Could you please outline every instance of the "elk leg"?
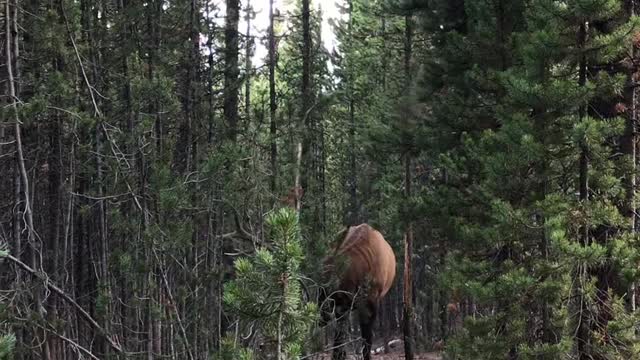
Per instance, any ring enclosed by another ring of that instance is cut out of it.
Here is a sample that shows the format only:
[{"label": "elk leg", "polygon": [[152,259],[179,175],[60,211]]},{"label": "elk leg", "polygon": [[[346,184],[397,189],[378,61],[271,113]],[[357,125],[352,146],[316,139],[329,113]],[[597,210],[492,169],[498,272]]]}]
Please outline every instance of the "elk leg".
[{"label": "elk leg", "polygon": [[334,348],[333,353],[332,360],[345,360],[346,356],[346,353],[344,345],[346,332],[346,317],[342,317],[337,319],[337,323],[334,338]]},{"label": "elk leg", "polygon": [[361,331],[362,336],[364,340],[364,346],[362,350],[363,360],[370,360],[373,334],[373,326],[376,318],[377,312],[377,304],[372,301],[367,301],[365,305],[361,308],[359,316]]}]

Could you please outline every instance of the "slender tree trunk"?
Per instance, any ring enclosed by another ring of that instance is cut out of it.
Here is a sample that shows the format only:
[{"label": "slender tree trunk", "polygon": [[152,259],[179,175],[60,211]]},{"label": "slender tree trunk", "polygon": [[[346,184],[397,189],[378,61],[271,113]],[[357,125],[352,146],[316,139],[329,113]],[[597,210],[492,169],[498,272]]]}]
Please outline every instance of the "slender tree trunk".
[{"label": "slender tree trunk", "polygon": [[[60,279],[59,273],[61,256],[60,252],[62,248],[60,244],[62,213],[62,204],[63,200],[62,191],[62,184],[64,180],[63,154],[62,147],[62,116],[59,111],[54,111],[51,115],[48,132],[49,142],[49,151],[47,156],[48,174],[48,210],[50,215],[48,233],[46,244],[47,253],[50,254],[49,260],[46,264],[45,269],[54,281],[58,282]],[[48,300],[45,304],[47,311],[47,321],[53,323],[60,315],[60,305],[57,298],[53,298]],[[51,348],[50,353],[52,359],[59,359],[58,350],[58,345],[62,345],[59,339],[51,334],[49,334],[47,341]],[[64,61],[59,54],[52,61],[52,66],[57,72],[61,73],[65,70]],[[56,101],[59,105],[63,103],[62,97],[55,95]],[[58,23],[60,23],[62,18],[60,15]],[[59,15],[60,10],[56,11]]]},{"label": "slender tree trunk", "polygon": [[[147,12],[147,20],[150,36],[150,42],[148,50],[148,69],[147,76],[150,82],[156,84],[155,73],[156,65],[160,44],[160,28],[158,25],[162,20],[162,12],[163,0],[153,0],[151,3]],[[157,99],[149,102],[149,114],[155,117],[154,126],[156,149],[158,156],[162,155],[164,148],[162,118],[159,109],[159,103]]]},{"label": "slender tree trunk", "polygon": [[214,11],[210,6],[210,1],[205,1],[205,11],[207,15],[205,18],[207,26],[207,42],[208,56],[207,60],[208,66],[207,82],[208,102],[208,132],[207,141],[210,146],[213,142],[215,114],[214,101],[214,78],[213,80],[214,72],[214,48],[213,44],[215,35],[215,23],[212,19],[211,13]]},{"label": "slender tree trunk", "polygon": [[[6,1],[4,11],[5,22],[4,35],[4,66],[6,77],[5,85],[7,102],[10,108],[14,129],[14,141],[16,145],[16,158],[13,166],[14,200],[15,204],[13,208],[13,249],[16,258],[21,259],[23,250],[22,238],[23,214],[31,214],[31,209],[29,204],[28,185],[25,190],[23,179],[24,158],[22,144],[19,113],[18,112],[17,99],[20,89],[15,77],[19,77],[19,41],[17,27],[17,16],[18,0]],[[25,341],[30,337],[30,330],[24,329],[16,334],[18,343]],[[16,271],[15,285],[19,287],[23,284],[20,272]],[[24,190],[26,201],[20,200]],[[32,229],[28,228],[28,233],[30,237]],[[23,359],[20,353],[17,358]],[[28,236],[27,240],[31,241]]]},{"label": "slender tree trunk", "polygon": [[[356,225],[359,221],[359,209],[357,189],[358,187],[357,174],[356,147],[356,132],[355,101],[354,86],[353,82],[355,77],[353,74],[355,70],[351,64],[345,64],[346,72],[346,91],[348,99],[349,120],[348,127],[348,142],[349,146],[348,153],[348,158],[349,168],[346,183],[348,198],[346,215],[344,221],[346,225]],[[347,26],[347,32],[349,40],[352,36],[353,20],[353,0],[348,0],[348,14],[349,18]]]},{"label": "slender tree trunk", "polygon": [[303,152],[303,145],[301,139],[298,139],[298,142],[296,143],[295,156],[296,161],[295,165],[294,186],[294,200],[295,208],[296,212],[300,215],[301,209],[301,193],[299,189],[301,189],[301,180]]},{"label": "slender tree trunk", "polygon": [[[589,332],[590,317],[584,292],[587,280],[587,264],[582,264],[575,270],[576,284],[576,302],[575,310],[577,325],[575,333],[576,355],[579,360],[587,360],[589,356],[590,339]],[[588,200],[588,169],[589,165],[588,150],[585,143],[580,145],[579,176],[579,197],[581,202],[585,205]],[[586,56],[583,54],[579,63],[579,86],[584,87],[586,83],[587,71],[587,67]],[[580,24],[578,36],[578,45],[579,51],[584,51],[587,34],[587,23]],[[586,224],[581,231],[580,242],[583,246],[589,245],[589,228]],[[587,104],[582,104],[579,109],[579,121],[584,121],[587,111]]]},{"label": "slender tree trunk", "polygon": [[245,83],[245,125],[247,129],[250,124],[251,120],[251,77],[253,72],[252,67],[252,62],[251,60],[253,44],[253,39],[251,36],[251,20],[253,11],[251,5],[250,0],[246,0],[246,30],[245,39],[246,43],[245,54],[245,70],[246,74]]},{"label": "slender tree trunk", "polygon": [[381,59],[382,65],[382,78],[381,80],[383,93],[386,93],[387,81],[387,73],[388,63],[387,50],[386,52],[387,46],[387,36],[386,32],[387,30],[387,26],[386,17],[383,15],[381,15],[381,22],[382,44],[382,55]]},{"label": "slender tree trunk", "polygon": [[197,63],[199,48],[199,8],[196,0],[191,0],[190,5],[188,31],[186,40],[191,44],[187,55],[183,60],[182,65],[186,73],[186,77],[184,85],[183,109],[184,115],[180,127],[174,155],[174,167],[177,173],[184,173],[192,170],[194,158],[196,153],[193,138],[195,133],[193,128],[197,122],[194,119],[194,107],[196,103],[195,96],[196,78],[198,74],[198,63]]},{"label": "slender tree trunk", "polygon": [[[39,256],[41,248],[36,241],[33,215],[32,200],[27,170],[25,162],[25,158],[21,132],[21,123],[18,105],[19,98],[17,81],[20,77],[19,58],[19,38],[17,22],[17,13],[16,9],[20,6],[18,0],[11,1],[5,1],[5,42],[5,63],[6,71],[10,113],[14,124],[14,132],[17,157],[16,161],[20,178],[24,204],[23,220],[27,229],[27,240],[30,248],[32,268],[42,271],[42,260]],[[35,289],[33,293],[35,306],[41,318],[45,317],[40,290]],[[42,344],[43,356],[49,360],[50,356],[47,350],[49,346],[48,342]],[[46,341],[46,335],[44,331],[36,330],[38,341]]]},{"label": "slender tree trunk", "polygon": [[356,153],[356,131],[355,108],[354,94],[351,85],[347,85],[349,86],[349,122],[348,138],[349,144],[349,173],[347,183],[347,189],[349,196],[349,200],[347,216],[344,222],[348,225],[356,225],[359,221],[359,209],[357,189],[358,189]]},{"label": "slender tree trunk", "polygon": [[[108,272],[108,254],[109,250],[107,234],[106,207],[104,198],[105,192],[103,162],[103,146],[102,121],[98,121],[96,125],[95,132],[96,141],[95,145],[96,157],[96,168],[98,195],[99,198],[97,210],[99,243],[98,245],[99,257],[99,271],[98,278],[99,286],[103,287],[106,299],[111,299]],[[109,333],[111,324],[110,315],[110,305],[108,300],[105,304],[105,311],[102,319],[102,325]],[[102,340],[99,344],[107,357],[109,350]]]},{"label": "slender tree trunk", "polygon": [[269,0],[269,31],[268,35],[269,39],[269,94],[270,98],[269,102],[270,112],[270,158],[271,168],[270,189],[273,194],[276,194],[278,173],[277,164],[277,123],[276,112],[277,108],[276,97],[275,74],[276,64],[277,60],[276,55],[276,44],[274,24],[274,0]]},{"label": "slender tree trunk", "polygon": [[308,133],[309,127],[307,126],[311,117],[310,111],[311,99],[311,49],[312,43],[310,27],[310,0],[302,0],[302,32],[303,36],[302,57],[302,83],[301,87],[302,101],[298,123],[296,153],[295,188],[298,195],[295,198],[295,207],[299,214],[301,210],[301,196],[303,188],[307,182],[305,171],[307,164],[303,162],[306,158],[309,146],[310,135]]},{"label": "slender tree trunk", "polygon": [[[207,83],[208,119],[208,131],[207,142],[210,150],[213,144],[215,115],[214,100],[214,81],[213,77],[214,71],[214,49],[213,44],[215,33],[215,24],[210,15],[213,10],[210,6],[210,2],[205,0],[205,8],[208,40],[207,38],[208,58],[207,57],[208,66]],[[205,303],[205,307],[209,309],[207,318],[209,322],[209,331],[212,335],[207,337],[205,348],[206,353],[211,353],[213,350],[218,348],[221,331],[220,315],[221,311],[218,300],[219,289],[222,285],[221,276],[215,278],[207,288],[207,295]],[[212,198],[217,196],[218,189],[211,189],[207,194],[207,234],[206,259],[205,265],[207,269],[212,269],[214,273],[219,272],[222,268],[218,263],[218,253],[219,241],[216,237],[218,207],[213,204]]]},{"label": "slender tree trunk", "polygon": [[[637,224],[635,199],[636,195],[636,181],[637,161],[636,134],[637,128],[636,124],[637,118],[637,91],[633,84],[633,74],[635,69],[629,69],[627,72],[627,78],[625,96],[625,103],[627,107],[625,132],[622,139],[622,152],[628,156],[631,167],[628,172],[626,178],[626,196],[625,207],[623,213],[629,220],[629,228],[632,233],[635,233]],[[636,312],[636,282],[634,281],[629,285],[627,303],[629,311]],[[636,8],[636,0],[625,0],[627,16],[630,18],[635,16]],[[630,52],[631,60],[635,63],[637,59],[637,49],[632,41]]]},{"label": "slender tree trunk", "polygon": [[[409,221],[404,237],[404,251],[403,302],[403,327],[404,343],[405,359],[413,360],[414,351],[413,324],[413,296],[412,289],[413,285],[412,272],[413,240],[413,225]],[[411,195],[411,156],[406,153],[405,160],[405,201],[410,201]]]},{"label": "slender tree trunk", "polygon": [[235,142],[237,135],[238,113],[238,90],[239,86],[238,81],[238,50],[239,52],[238,39],[239,7],[239,0],[226,0],[226,12],[225,35],[224,41],[225,43],[224,98],[223,109],[225,119],[228,125],[227,134],[227,139]]},{"label": "slender tree trunk", "polygon": [[[538,168],[540,180],[539,187],[539,198],[542,202],[547,196],[549,183],[548,172],[548,164],[550,156],[547,144],[547,119],[543,116],[545,110],[534,108],[532,118],[535,118],[535,127],[539,141],[543,144],[543,156]],[[551,319],[553,310],[549,305],[547,299],[543,299],[537,302],[540,309],[541,324],[540,325],[541,334],[538,337],[535,332],[539,332],[536,322],[532,321],[533,334],[531,337],[533,341],[538,339],[545,343],[553,343],[556,341],[552,327]],[[540,228],[539,233],[540,238],[539,249],[543,261],[549,261],[549,240],[545,226],[546,218],[545,213],[541,211],[536,217],[537,224]],[[540,82],[545,84],[546,80],[546,67],[539,70],[544,77]],[[541,280],[545,281],[546,277]]]},{"label": "slender tree trunk", "polygon": [[[413,360],[414,340],[412,335],[413,329],[413,292],[412,267],[413,245],[413,223],[409,221],[405,234],[404,276],[403,309],[403,317],[404,321],[403,326],[405,355],[405,359],[409,360]],[[406,91],[409,91],[411,84],[411,67],[413,27],[411,14],[405,17],[405,51],[404,55],[405,65],[405,71]],[[408,203],[411,199],[411,150],[405,154],[405,197],[404,201]]]},{"label": "slender tree trunk", "polygon": [[323,236],[326,235],[327,227],[327,185],[326,176],[327,172],[326,170],[327,158],[325,130],[323,121],[320,125],[320,145],[321,159],[320,180],[321,202],[321,206],[320,217],[322,225],[322,232]]}]

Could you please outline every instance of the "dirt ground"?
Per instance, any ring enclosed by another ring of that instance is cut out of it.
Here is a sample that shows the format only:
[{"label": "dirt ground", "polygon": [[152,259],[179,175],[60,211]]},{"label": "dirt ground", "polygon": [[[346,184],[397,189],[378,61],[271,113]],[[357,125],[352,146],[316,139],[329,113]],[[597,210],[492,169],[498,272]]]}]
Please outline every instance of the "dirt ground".
[{"label": "dirt ground", "polygon": [[[396,360],[405,359],[403,352],[392,352],[394,353],[372,355],[371,360]],[[421,353],[414,356],[414,360],[442,360],[442,357],[437,353]],[[331,354],[322,354],[314,359],[321,360],[331,360]],[[362,356],[348,355],[346,360],[357,360],[362,359]]]},{"label": "dirt ground", "polygon": [[[386,354],[382,353],[372,355],[371,360],[396,360],[405,359],[404,352],[404,346],[402,341],[395,343],[390,350],[390,353]],[[434,352],[430,352],[426,353],[418,353],[414,355],[414,360],[442,360],[442,356],[438,353]],[[327,352],[310,358],[316,360],[331,360],[331,352]],[[347,360],[361,360],[363,356],[353,354],[353,350],[350,349],[347,356]],[[372,348],[379,349],[383,344],[378,344]]]}]

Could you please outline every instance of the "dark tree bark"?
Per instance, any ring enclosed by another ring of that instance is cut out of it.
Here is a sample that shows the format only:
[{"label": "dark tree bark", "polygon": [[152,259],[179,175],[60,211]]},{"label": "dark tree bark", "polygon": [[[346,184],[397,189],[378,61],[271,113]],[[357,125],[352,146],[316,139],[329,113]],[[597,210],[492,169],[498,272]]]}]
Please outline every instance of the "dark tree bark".
[{"label": "dark tree bark", "polygon": [[245,130],[248,129],[251,119],[251,77],[253,73],[251,60],[253,44],[253,39],[251,35],[251,20],[253,11],[251,5],[250,0],[246,0],[246,28],[245,39],[246,43],[245,48],[245,102]]},{"label": "dark tree bark", "polygon": [[[189,11],[189,23],[187,27],[187,40],[191,45],[182,65],[186,76],[183,91],[183,96],[182,100],[184,116],[183,121],[180,125],[178,137],[175,149],[174,162],[173,166],[178,173],[184,173],[192,170],[194,160],[196,153],[193,128],[196,124],[194,107],[196,103],[196,87],[199,68],[198,64],[199,48],[199,25],[200,17],[199,8],[197,0],[191,0]],[[237,50],[236,52],[236,69],[237,67]]]},{"label": "dark tree bark", "polygon": [[[149,33],[148,58],[148,68],[147,77],[152,83],[156,83],[155,74],[156,66],[160,45],[161,33],[159,23],[162,23],[162,12],[163,0],[153,0],[149,5],[147,13],[147,25]],[[156,152],[162,155],[164,148],[164,140],[162,118],[159,111],[159,102],[155,100],[149,103],[149,114],[155,117],[154,126],[154,134],[156,142]]]},{"label": "dark tree bark", "polygon": [[310,0],[302,0],[302,32],[303,36],[302,57],[302,98],[301,117],[301,121],[306,121],[309,117],[308,111],[311,103],[311,51],[312,43],[310,27]]},{"label": "dark tree bark", "polygon": [[357,225],[359,221],[358,187],[357,174],[356,147],[356,138],[355,102],[354,100],[353,91],[350,85],[348,85],[350,89],[348,108],[349,108],[349,129],[348,133],[349,149],[349,174],[347,180],[347,191],[349,195],[348,197],[347,216],[345,220],[345,225]]},{"label": "dark tree bark", "polygon": [[[349,114],[348,133],[348,140],[349,144],[348,157],[349,166],[348,175],[346,181],[348,197],[347,210],[344,221],[346,225],[355,225],[359,223],[359,207],[357,190],[358,188],[356,151],[356,124],[355,107],[356,107],[353,81],[355,76],[349,72],[354,71],[350,69],[346,75],[346,82]],[[350,0],[348,3],[348,9],[349,21],[347,27],[347,33],[352,37],[353,19],[353,2]]]},{"label": "dark tree bark", "polygon": [[[627,71],[626,89],[624,94],[626,107],[626,123],[625,132],[621,140],[622,150],[624,154],[628,156],[631,167],[626,178],[625,186],[626,195],[624,208],[622,212],[629,220],[629,228],[631,232],[635,232],[637,224],[636,205],[635,199],[636,195],[637,147],[637,90],[633,85],[633,78],[634,68],[629,68]],[[634,281],[629,286],[627,300],[627,306],[630,312],[636,312],[636,282]],[[630,18],[636,15],[636,0],[625,0],[625,7],[626,14]],[[633,62],[637,61],[637,49],[633,41],[632,43],[629,56]]]},{"label": "dark tree bark", "polygon": [[[306,187],[308,181],[307,177],[308,163],[306,163],[310,146],[311,134],[309,134],[309,124],[311,120],[311,62],[312,64],[311,53],[312,41],[310,27],[310,0],[302,0],[302,32],[303,36],[302,53],[302,78],[301,91],[302,99],[298,123],[296,154],[296,170],[294,182],[294,187],[297,191]],[[301,192],[295,199],[295,208],[299,213],[301,210]]]},{"label": "dark tree bark", "polygon": [[[31,213],[28,183],[23,153],[21,127],[17,103],[20,92],[20,62],[18,26],[18,17],[17,13],[18,5],[18,0],[11,1],[7,0],[4,5],[4,39],[0,44],[4,45],[3,54],[4,80],[6,104],[10,111],[6,114],[10,116],[7,126],[13,125],[13,133],[15,146],[13,166],[14,174],[13,179],[14,200],[12,225],[13,229],[13,251],[16,257],[20,258],[23,252],[22,235],[23,231],[22,227],[25,219],[27,220],[27,248],[32,248],[33,244],[32,224],[33,218]],[[17,341],[25,341],[34,335],[26,328],[17,334]],[[20,274],[16,274],[15,285],[20,286],[22,280]]]},{"label": "dark tree bark", "polygon": [[210,2],[205,0],[205,11],[207,15],[205,18],[207,26],[207,43],[208,55],[207,62],[208,66],[207,81],[207,89],[208,97],[207,95],[208,107],[208,132],[207,141],[210,146],[213,143],[215,114],[214,101],[214,89],[213,91],[214,83],[214,48],[213,44],[215,35],[215,23],[211,18],[210,14],[214,9],[210,8]]},{"label": "dark tree bark", "polygon": [[238,87],[239,89],[238,78],[239,73],[238,64],[238,54],[239,50],[238,39],[239,7],[239,0],[226,0],[226,18],[224,42],[225,46],[224,93],[223,109],[224,117],[227,123],[227,139],[235,142],[237,137],[238,115]]},{"label": "dark tree bark", "polygon": [[270,18],[268,38],[269,36],[269,87],[270,129],[270,162],[271,168],[270,189],[272,193],[276,194],[278,176],[277,161],[277,125],[276,112],[277,108],[276,97],[275,76],[275,72],[277,60],[276,53],[276,43],[274,25],[274,7],[273,0],[270,0],[269,5],[269,20]]}]

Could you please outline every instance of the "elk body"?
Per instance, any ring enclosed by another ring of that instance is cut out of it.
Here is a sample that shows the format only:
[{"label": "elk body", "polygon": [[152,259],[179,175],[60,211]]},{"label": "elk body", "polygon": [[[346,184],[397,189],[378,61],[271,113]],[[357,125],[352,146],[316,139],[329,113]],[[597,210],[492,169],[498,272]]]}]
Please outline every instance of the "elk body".
[{"label": "elk body", "polygon": [[321,320],[320,325],[324,326],[334,314],[338,321],[338,328],[335,333],[333,359],[342,360],[347,356],[343,346],[345,339],[345,320],[352,309],[357,310],[364,344],[362,352],[364,360],[369,360],[372,345],[373,327],[380,302],[390,289],[394,280],[396,271],[396,259],[391,247],[379,232],[366,223],[356,226],[352,226],[340,233],[337,244],[333,248],[325,261],[325,278],[330,278],[330,285],[320,290],[319,302],[321,311]]}]

